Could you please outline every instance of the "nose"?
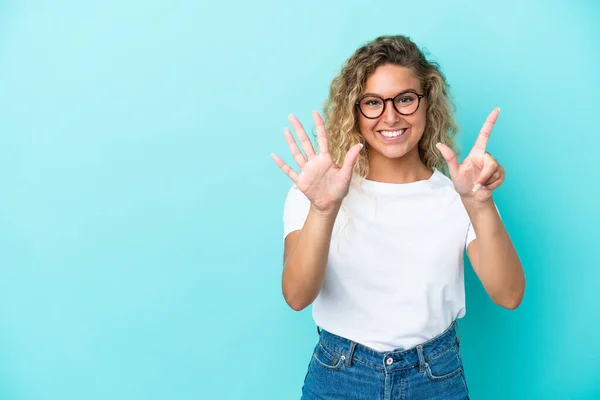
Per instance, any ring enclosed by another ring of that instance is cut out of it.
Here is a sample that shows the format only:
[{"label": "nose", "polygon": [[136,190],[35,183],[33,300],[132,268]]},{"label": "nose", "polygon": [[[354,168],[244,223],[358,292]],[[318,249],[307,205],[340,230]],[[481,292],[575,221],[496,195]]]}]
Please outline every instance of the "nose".
[{"label": "nose", "polygon": [[393,99],[389,99],[385,101],[386,105],[386,106],[382,117],[383,121],[389,125],[393,125],[397,123],[399,120],[401,116],[396,110],[393,104]]}]

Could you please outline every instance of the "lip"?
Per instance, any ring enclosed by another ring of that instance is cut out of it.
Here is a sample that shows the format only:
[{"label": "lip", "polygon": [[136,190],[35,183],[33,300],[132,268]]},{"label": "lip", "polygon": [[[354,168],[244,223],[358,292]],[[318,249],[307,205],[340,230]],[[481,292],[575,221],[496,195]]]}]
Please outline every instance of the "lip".
[{"label": "lip", "polygon": [[[381,131],[377,131],[378,136],[383,139],[383,141],[387,143],[404,141],[409,136],[411,128],[406,128],[407,130],[401,135],[396,137],[390,138],[386,137],[381,134]],[[395,129],[398,130],[403,129],[401,128],[399,129]],[[387,128],[386,131],[388,131]]]}]

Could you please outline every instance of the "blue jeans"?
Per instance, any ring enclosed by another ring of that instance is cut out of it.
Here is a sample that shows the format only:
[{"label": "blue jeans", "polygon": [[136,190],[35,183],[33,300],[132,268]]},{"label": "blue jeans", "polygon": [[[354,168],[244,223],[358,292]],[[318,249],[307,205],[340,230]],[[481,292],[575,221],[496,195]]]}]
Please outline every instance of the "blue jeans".
[{"label": "blue jeans", "polygon": [[456,321],[447,330],[433,339],[407,350],[380,352],[323,330],[309,365],[302,390],[302,400],[354,399],[359,400],[397,400],[428,399],[461,400],[468,399],[468,390],[465,379],[459,350],[460,342]]}]

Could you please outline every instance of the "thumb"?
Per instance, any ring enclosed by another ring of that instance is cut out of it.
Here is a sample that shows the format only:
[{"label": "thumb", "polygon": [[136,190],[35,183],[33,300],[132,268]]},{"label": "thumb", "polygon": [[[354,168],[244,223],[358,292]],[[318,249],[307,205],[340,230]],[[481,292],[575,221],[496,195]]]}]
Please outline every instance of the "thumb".
[{"label": "thumb", "polygon": [[436,146],[444,158],[448,166],[451,178],[454,178],[458,172],[459,166],[458,162],[454,153],[451,148],[446,145],[441,143],[437,143]]},{"label": "thumb", "polygon": [[363,144],[357,144],[352,147],[348,152],[344,160],[343,165],[341,169],[342,174],[345,178],[350,179],[352,175],[353,167],[359,155],[359,154],[363,147]]}]

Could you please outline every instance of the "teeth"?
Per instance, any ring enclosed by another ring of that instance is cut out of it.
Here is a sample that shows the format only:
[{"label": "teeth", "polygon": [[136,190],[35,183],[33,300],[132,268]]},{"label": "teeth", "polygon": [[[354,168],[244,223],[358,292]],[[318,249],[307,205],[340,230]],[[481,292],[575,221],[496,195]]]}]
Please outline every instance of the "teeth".
[{"label": "teeth", "polygon": [[407,130],[405,129],[400,129],[402,130],[394,131],[380,131],[380,133],[384,136],[389,138],[394,137],[400,136],[401,135]]}]

